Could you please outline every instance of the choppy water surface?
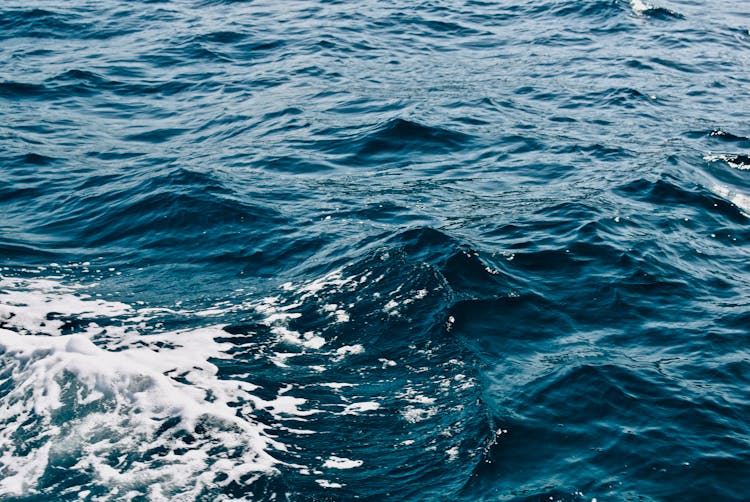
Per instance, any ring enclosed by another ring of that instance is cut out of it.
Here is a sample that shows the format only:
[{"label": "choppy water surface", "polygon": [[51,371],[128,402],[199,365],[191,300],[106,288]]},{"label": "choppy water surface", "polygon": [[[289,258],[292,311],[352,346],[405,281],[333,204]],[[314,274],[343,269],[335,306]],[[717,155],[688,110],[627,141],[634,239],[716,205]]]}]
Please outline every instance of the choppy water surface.
[{"label": "choppy water surface", "polygon": [[0,499],[30,500],[746,500],[750,466],[750,252],[750,3],[697,0],[423,1],[43,1],[6,0],[0,11]]}]

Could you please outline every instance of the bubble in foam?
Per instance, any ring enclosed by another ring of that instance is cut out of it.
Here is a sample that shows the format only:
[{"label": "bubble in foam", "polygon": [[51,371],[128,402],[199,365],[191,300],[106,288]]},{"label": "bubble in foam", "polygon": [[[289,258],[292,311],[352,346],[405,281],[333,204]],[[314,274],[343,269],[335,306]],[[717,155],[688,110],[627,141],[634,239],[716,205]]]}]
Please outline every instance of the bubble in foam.
[{"label": "bubble in foam", "polygon": [[361,460],[353,460],[346,458],[334,456],[333,455],[323,463],[324,467],[335,469],[350,469],[360,467],[365,463]]},{"label": "bubble in foam", "polygon": [[[218,326],[149,334],[133,329],[132,324],[143,326],[143,313],[126,304],[87,297],[81,286],[65,286],[53,280],[2,278],[0,298],[0,368],[0,497],[38,494],[54,488],[44,485],[47,473],[63,467],[86,488],[104,487],[112,501],[127,493],[156,500],[191,499],[211,493],[232,482],[249,484],[262,474],[274,472],[278,463],[268,451],[284,448],[269,437],[264,427],[253,419],[252,411],[262,408],[272,413],[296,414],[299,401],[288,395],[266,402],[251,393],[256,387],[248,381],[219,379],[218,369],[210,360],[225,358],[231,345],[221,341],[231,336]],[[78,323],[78,333],[64,334],[65,319],[97,319],[98,323]],[[101,345],[94,344],[91,337],[108,332]]]}]

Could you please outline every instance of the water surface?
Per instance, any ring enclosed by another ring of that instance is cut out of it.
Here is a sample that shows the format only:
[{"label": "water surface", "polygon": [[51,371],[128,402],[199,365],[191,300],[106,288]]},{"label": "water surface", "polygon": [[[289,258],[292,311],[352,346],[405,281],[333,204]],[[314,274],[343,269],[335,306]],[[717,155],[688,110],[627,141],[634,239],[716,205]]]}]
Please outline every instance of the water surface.
[{"label": "water surface", "polygon": [[750,466],[750,331],[750,125],[750,6],[742,2],[606,0],[476,1],[246,1],[210,0],[67,2],[7,0],[0,8],[0,499],[6,500],[564,500],[746,500]]}]

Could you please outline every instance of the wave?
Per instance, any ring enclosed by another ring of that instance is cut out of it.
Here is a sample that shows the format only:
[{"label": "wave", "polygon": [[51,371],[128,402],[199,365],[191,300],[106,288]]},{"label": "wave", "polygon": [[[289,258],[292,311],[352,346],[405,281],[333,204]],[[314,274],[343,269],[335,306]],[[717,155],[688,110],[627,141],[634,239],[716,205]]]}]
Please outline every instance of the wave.
[{"label": "wave", "polygon": [[[88,296],[92,288],[41,277],[3,277],[0,302],[1,357],[6,369],[0,377],[0,420],[5,426],[0,437],[7,452],[1,463],[4,495],[88,490],[108,501],[130,492],[158,500],[177,497],[198,498],[217,494],[266,497],[283,492],[295,500],[304,500],[307,489],[331,490],[335,497],[396,495],[402,500],[431,493],[437,496],[460,485],[481,456],[483,445],[493,437],[471,353],[452,333],[454,298],[466,296],[474,284],[495,276],[456,240],[434,229],[414,229],[371,246],[357,262],[312,281],[285,284],[270,297],[249,296],[196,308],[135,305]],[[28,431],[20,423],[33,424],[34,439],[18,440]],[[475,278],[460,271],[465,265],[476,267]],[[182,318],[193,327],[171,329]],[[434,488],[424,488],[417,480],[430,478]],[[390,487],[378,482],[382,475],[394,480]],[[327,437],[335,422],[337,438]],[[58,470],[67,473],[64,479],[52,474]]]},{"label": "wave", "polygon": [[[663,478],[646,474],[663,468],[660,450],[672,444],[671,435],[680,435],[687,424],[700,424],[703,434],[718,438],[724,435],[725,413],[729,412],[727,403],[719,404],[686,390],[690,384],[657,367],[648,368],[624,357],[608,363],[574,358],[560,365],[547,364],[548,369],[535,380],[516,383],[517,390],[512,396],[528,404],[516,408],[516,415],[506,420],[496,440],[488,446],[485,455],[486,461],[479,464],[462,492],[467,499],[488,500],[487,490],[493,489],[493,497],[506,497],[521,500],[557,499],[568,500],[590,500],[593,493],[603,497],[618,494],[662,493],[665,488]],[[740,482],[734,478],[728,483],[719,472],[739,472],[744,459],[705,451],[699,441],[679,444],[675,457],[686,460],[670,465],[669,478],[681,483],[690,483],[696,468],[705,469],[711,474],[701,480],[699,490],[708,493],[718,493],[730,500],[739,500]],[[555,443],[554,453],[544,461],[559,463],[560,469],[551,474],[529,443],[531,437],[536,445]],[[668,410],[668,423],[653,419],[653,408]],[[599,468],[582,476],[580,470],[581,463],[597,464]],[[579,420],[581,409],[586,409],[595,420]],[[660,387],[672,388],[674,393],[666,395],[653,390]],[[600,469],[617,474],[602,478]],[[558,476],[564,476],[569,482],[560,484]],[[583,386],[590,390],[586,393],[577,392]]]},{"label": "wave", "polygon": [[64,38],[66,34],[79,32],[80,28],[80,17],[70,13],[58,12],[38,8],[21,10],[0,10],[0,25],[3,29],[3,38],[10,38],[18,36],[41,38]]},{"label": "wave", "polygon": [[622,8],[618,1],[604,0],[591,1],[583,4],[573,1],[551,2],[544,2],[519,9],[522,12],[527,15],[542,16],[551,16],[554,18],[577,17],[586,18],[595,18],[603,20],[608,20],[616,17],[622,12]]},{"label": "wave", "polygon": [[675,20],[684,19],[683,15],[677,12],[667,8],[655,6],[646,3],[641,0],[631,0],[632,11],[637,15],[653,19],[670,20]]},{"label": "wave", "polygon": [[105,23],[97,23],[83,14],[75,13],[68,9],[62,9],[52,10],[40,8],[33,8],[29,9],[6,9],[0,10],[0,27],[2,32],[0,40],[20,38],[47,39],[69,39],[104,40],[121,36],[137,31],[135,27],[127,29],[120,25],[109,25]]},{"label": "wave", "polygon": [[[52,209],[43,219],[40,228],[52,234],[64,234],[90,246],[110,245],[122,240],[135,238],[149,247],[169,246],[169,239],[178,237],[182,239],[199,238],[207,224],[214,225],[217,231],[252,220],[263,221],[267,224],[282,224],[284,219],[278,211],[261,204],[249,204],[240,201],[215,178],[209,175],[177,167],[164,169],[161,174],[145,178],[132,173],[128,176],[120,175],[89,179],[76,187],[79,196],[69,202],[65,207]],[[88,222],[83,227],[81,221]]]},{"label": "wave", "polygon": [[717,197],[714,193],[700,185],[696,185],[692,187],[686,187],[675,179],[668,177],[663,177],[654,181],[643,179],[639,179],[617,188],[621,192],[637,200],[649,201],[655,205],[684,205],[703,209],[704,215],[713,214],[721,216],[725,221],[745,224],[745,216],[737,210],[736,206],[722,198]]},{"label": "wave", "polygon": [[314,148],[323,150],[330,154],[341,155],[342,159],[338,162],[348,165],[370,165],[385,162],[405,161],[418,155],[422,157],[429,156],[445,155],[469,146],[473,138],[467,134],[441,127],[425,125],[402,118],[396,118],[379,125],[375,128],[346,139],[316,141]]},{"label": "wave", "polygon": [[730,143],[735,144],[740,147],[745,148],[750,147],[750,138],[741,135],[737,135],[719,128],[713,129],[707,134],[713,139],[720,140],[722,143],[726,142]]},{"label": "wave", "polygon": [[734,169],[742,170],[746,170],[750,169],[750,155],[744,154],[709,154],[704,157],[704,160],[711,162],[722,161]]}]

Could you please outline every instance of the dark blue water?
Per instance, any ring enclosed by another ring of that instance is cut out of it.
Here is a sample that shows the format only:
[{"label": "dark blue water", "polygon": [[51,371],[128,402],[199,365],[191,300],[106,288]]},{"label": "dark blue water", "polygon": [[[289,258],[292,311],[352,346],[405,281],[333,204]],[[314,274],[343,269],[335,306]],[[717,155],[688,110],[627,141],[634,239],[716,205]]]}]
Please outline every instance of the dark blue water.
[{"label": "dark blue water", "polygon": [[0,494],[2,500],[290,500],[749,501],[750,497],[750,3],[697,0],[485,1],[89,1],[5,0],[0,6]]}]

